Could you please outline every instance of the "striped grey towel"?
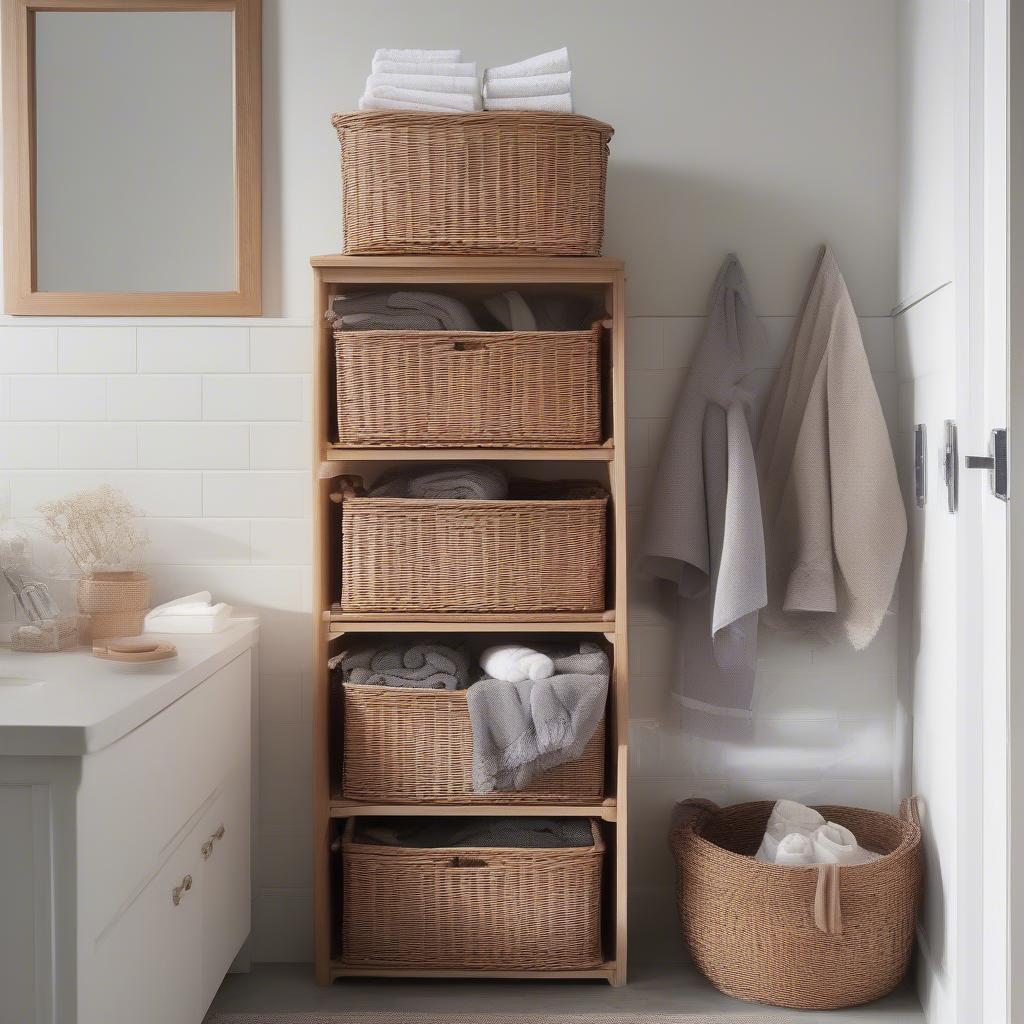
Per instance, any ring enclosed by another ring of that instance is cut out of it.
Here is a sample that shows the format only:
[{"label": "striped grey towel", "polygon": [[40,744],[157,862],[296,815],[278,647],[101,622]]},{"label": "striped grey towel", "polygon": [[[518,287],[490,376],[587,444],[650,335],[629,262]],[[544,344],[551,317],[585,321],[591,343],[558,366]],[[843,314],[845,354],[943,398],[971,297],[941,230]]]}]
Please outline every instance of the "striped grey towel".
[{"label": "striped grey towel", "polygon": [[463,647],[413,641],[400,641],[389,644],[362,644],[345,651],[329,661],[329,668],[340,667],[343,680],[356,684],[414,688],[455,690],[467,687],[470,681],[469,659]]},{"label": "striped grey towel", "polygon": [[504,473],[495,467],[485,464],[467,463],[463,464],[434,464],[422,467],[399,468],[383,474],[369,490],[370,497],[384,497],[471,500],[501,500],[508,495],[508,482]]}]

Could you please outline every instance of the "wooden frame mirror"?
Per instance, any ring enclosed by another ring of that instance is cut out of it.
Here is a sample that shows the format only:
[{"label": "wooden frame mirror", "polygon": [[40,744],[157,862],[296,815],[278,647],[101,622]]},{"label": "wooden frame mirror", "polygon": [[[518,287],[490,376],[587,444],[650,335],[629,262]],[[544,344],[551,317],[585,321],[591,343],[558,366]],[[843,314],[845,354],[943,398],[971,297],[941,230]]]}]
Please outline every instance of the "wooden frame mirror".
[{"label": "wooden frame mirror", "polygon": [[[10,314],[182,316],[255,315],[261,314],[261,0],[2,0],[5,309]],[[130,24],[94,21],[58,22],[53,16],[190,15],[194,18],[133,23],[143,28],[138,47],[120,37]],[[122,74],[121,60],[131,61],[135,76],[164,73],[151,98]],[[216,103],[194,78],[206,67],[218,86]],[[83,121],[90,101],[100,125],[94,135]],[[215,33],[193,16],[215,13]],[[150,224],[150,216],[174,227],[164,236]],[[76,80],[75,61],[92,59],[84,74]],[[81,139],[86,139],[92,162],[83,165]],[[180,88],[182,109],[166,115]],[[80,86],[95,84],[94,96],[82,99]],[[216,172],[207,174],[201,161],[217,159]],[[138,139],[156,139],[151,154]],[[200,144],[190,148],[194,120]],[[160,176],[175,187],[161,193]],[[86,173],[97,186],[93,203]],[[162,50],[154,62],[146,46]],[[132,178],[122,190],[117,174]]]}]

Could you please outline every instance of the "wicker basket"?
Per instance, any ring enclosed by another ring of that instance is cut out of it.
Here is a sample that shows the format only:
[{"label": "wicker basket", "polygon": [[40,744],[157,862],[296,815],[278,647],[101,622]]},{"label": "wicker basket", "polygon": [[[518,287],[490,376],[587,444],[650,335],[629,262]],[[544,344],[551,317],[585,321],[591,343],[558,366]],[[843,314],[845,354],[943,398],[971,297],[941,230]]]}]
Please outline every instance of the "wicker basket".
[{"label": "wicker basket", "polygon": [[601,878],[604,847],[596,822],[591,821],[593,846],[562,849],[449,848],[419,849],[361,844],[354,840],[354,819],[348,819],[343,839],[342,963],[347,966],[456,970],[583,970],[601,965]]},{"label": "wicker basket", "polygon": [[352,254],[464,253],[599,256],[603,232],[608,143],[614,131],[606,124],[578,115],[515,111],[448,114],[405,112],[364,112],[333,115],[332,121],[341,142],[345,251]]},{"label": "wicker basket", "polygon": [[601,443],[600,363],[601,323],[586,332],[479,332],[339,331],[335,332],[339,442],[354,446],[385,447],[531,446],[580,447]]},{"label": "wicker basket", "polygon": [[150,605],[151,593],[151,581],[143,572],[96,572],[78,580],[77,595],[80,610],[87,616],[86,630],[91,640],[137,636],[143,631],[145,615]]},{"label": "wicker basket", "polygon": [[692,961],[720,991],[737,998],[798,1009],[830,1010],[857,1005],[879,998],[897,986],[908,968],[921,892],[921,832],[913,801],[905,800],[899,818],[878,812],[835,806],[817,808],[828,819],[850,828],[865,848],[885,854],[880,860],[859,866],[785,867],[753,861],[773,806],[771,802],[745,803],[721,809],[707,801],[688,801],[693,811],[673,832],[670,839],[677,865],[679,914],[685,942]]},{"label": "wicker basket", "polygon": [[604,721],[579,760],[543,773],[525,791],[481,794],[473,792],[472,769],[473,739],[465,691],[422,690],[342,683],[335,693],[343,698],[344,751],[342,765],[342,791],[344,798],[393,803],[438,803],[538,804],[599,801],[604,794]]},{"label": "wicker basket", "polygon": [[587,612],[604,610],[606,507],[608,497],[565,500],[501,500],[483,501],[353,497],[342,502],[342,612],[426,613]]}]

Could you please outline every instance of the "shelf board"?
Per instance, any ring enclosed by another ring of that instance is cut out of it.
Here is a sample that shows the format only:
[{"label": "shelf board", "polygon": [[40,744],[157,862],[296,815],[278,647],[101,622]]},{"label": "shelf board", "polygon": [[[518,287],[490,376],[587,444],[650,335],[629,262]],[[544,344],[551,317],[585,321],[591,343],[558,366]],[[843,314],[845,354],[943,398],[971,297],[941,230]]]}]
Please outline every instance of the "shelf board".
[{"label": "shelf board", "polygon": [[614,443],[610,441],[601,446],[586,448],[361,448],[350,448],[335,444],[327,444],[322,448],[321,460],[326,462],[349,461],[463,461],[467,460],[522,461],[586,461],[609,462],[615,458]]},{"label": "shelf board", "polygon": [[616,965],[614,961],[607,961],[598,968],[574,971],[558,970],[455,970],[400,968],[375,968],[346,966],[342,960],[332,960],[330,966],[331,981],[343,978],[409,978],[523,980],[609,980],[615,977]]},{"label": "shelf board", "polygon": [[533,632],[613,633],[615,629],[615,613],[611,610],[601,613],[498,614],[434,613],[427,618],[418,615],[343,613],[336,606],[324,613],[324,618],[330,625],[330,634],[349,632]]},{"label": "shelf board", "polygon": [[583,805],[575,804],[507,804],[485,803],[449,804],[407,804],[375,803],[341,798],[329,800],[330,817],[342,819],[360,816],[385,817],[484,817],[491,816],[514,817],[596,817],[609,822],[615,821],[617,816],[617,804],[615,798],[608,798],[598,804]]}]

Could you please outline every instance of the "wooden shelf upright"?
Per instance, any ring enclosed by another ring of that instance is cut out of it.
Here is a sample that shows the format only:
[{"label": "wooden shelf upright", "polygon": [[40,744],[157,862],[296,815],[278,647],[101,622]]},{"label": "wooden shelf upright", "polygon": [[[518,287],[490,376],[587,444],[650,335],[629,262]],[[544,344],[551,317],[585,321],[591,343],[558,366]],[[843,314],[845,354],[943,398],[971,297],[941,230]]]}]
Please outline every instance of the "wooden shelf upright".
[{"label": "wooden shelf upright", "polygon": [[[626,980],[628,694],[624,268],[621,261],[602,258],[427,256],[364,257],[328,255],[313,257],[314,381],[313,607],[315,612],[313,710],[315,975],[321,985],[343,977],[414,977],[560,979],[602,979],[619,986]],[[605,795],[592,804],[533,806],[472,803],[464,806],[367,804],[342,798],[332,785],[328,658],[347,634],[465,632],[506,634],[577,633],[603,636],[611,646],[613,667],[607,721],[609,739]],[[349,290],[391,286],[460,289],[471,295],[518,286],[583,291],[604,302],[607,313],[604,360],[604,439],[602,445],[586,449],[558,448],[358,449],[335,443],[335,367],[332,329],[323,317],[333,295]],[[338,943],[341,895],[334,890],[331,847],[343,819],[360,815],[453,815],[588,815],[600,820],[607,847],[603,896],[604,964],[589,971],[496,971],[367,969],[345,966]],[[611,493],[605,613],[583,614],[445,615],[414,619],[383,615],[364,616],[342,613],[337,606],[340,568],[330,494],[332,478],[345,474],[371,474],[386,464],[415,460],[488,460],[506,464],[513,473],[559,473],[603,481]]]}]

